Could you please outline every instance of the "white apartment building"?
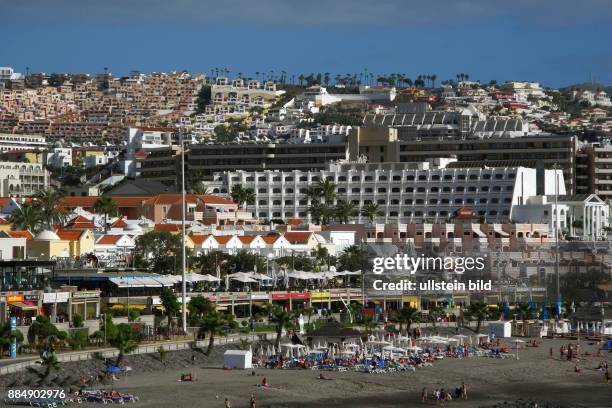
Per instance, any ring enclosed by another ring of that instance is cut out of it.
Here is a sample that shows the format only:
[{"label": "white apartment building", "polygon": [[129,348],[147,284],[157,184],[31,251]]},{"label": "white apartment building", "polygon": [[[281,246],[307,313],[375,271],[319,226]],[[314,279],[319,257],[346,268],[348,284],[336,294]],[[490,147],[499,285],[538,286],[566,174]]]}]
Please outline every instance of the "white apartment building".
[{"label": "white apartment building", "polygon": [[38,149],[43,149],[47,147],[46,141],[44,136],[4,133],[0,133],[0,152],[11,151]]},{"label": "white apartment building", "polygon": [[46,164],[51,167],[55,167],[59,168],[72,165],[72,150],[73,149],[69,148],[56,147],[51,149],[47,154],[46,160]]},{"label": "white apartment building", "polygon": [[221,104],[228,105],[244,105],[250,107],[270,107],[281,95],[285,94],[285,90],[277,90],[275,82],[269,81],[263,84],[256,80],[246,80],[239,78],[232,81],[225,77],[217,77],[211,89],[212,104],[217,105]]},{"label": "white apartment building", "polygon": [[[443,222],[454,216],[456,211],[465,207],[471,208],[477,216],[490,223],[504,223],[512,220],[515,206],[525,204],[528,197],[536,196],[539,190],[548,195],[555,194],[554,176],[555,170],[540,170],[522,167],[489,168],[484,166],[465,168],[447,168],[445,159],[436,162],[412,163],[366,163],[346,162],[330,163],[324,171],[265,171],[249,172],[239,171],[214,174],[212,183],[208,183],[209,192],[221,194],[230,192],[232,187],[239,184],[246,188],[252,188],[256,196],[255,205],[248,207],[257,217],[267,219],[290,219],[296,217],[311,222],[311,217],[308,211],[311,202],[307,197],[308,188],[327,179],[336,185],[337,201],[342,200],[352,203],[359,209],[370,203],[377,204],[384,215],[376,218],[375,222],[394,223]],[[561,169],[556,171],[559,177],[558,195],[566,195]],[[359,223],[367,223],[366,217],[359,215],[353,219]]]},{"label": "white apartment building", "polygon": [[30,195],[39,190],[49,188],[49,172],[40,164],[9,162],[0,162],[0,196],[5,197],[11,195]]}]

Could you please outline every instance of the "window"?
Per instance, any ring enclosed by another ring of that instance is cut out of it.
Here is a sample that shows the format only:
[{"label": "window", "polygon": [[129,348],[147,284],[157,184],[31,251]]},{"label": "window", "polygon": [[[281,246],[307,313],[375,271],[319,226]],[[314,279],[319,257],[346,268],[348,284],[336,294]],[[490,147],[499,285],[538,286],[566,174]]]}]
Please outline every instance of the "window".
[{"label": "window", "polygon": [[452,175],[448,174],[444,176],[444,180],[448,180],[449,181],[453,179]]},{"label": "window", "polygon": [[292,188],[288,188],[285,190],[287,194],[292,194],[294,193],[294,189]]},{"label": "window", "polygon": [[410,217],[412,216],[412,212],[410,211],[406,211],[402,214],[406,217]]},{"label": "window", "polygon": [[265,218],[267,217],[267,213],[265,212],[260,212],[258,216],[260,218]]},{"label": "window", "polygon": [[429,211],[428,214],[428,216],[433,217],[434,217],[438,214],[434,211]]},{"label": "window", "polygon": [[276,182],[280,182],[281,180],[282,179],[278,176],[274,176],[276,177],[273,177],[273,181]]},{"label": "window", "polygon": [[489,174],[483,174],[482,177],[484,180],[489,180],[491,177],[491,175]]},{"label": "window", "polygon": [[451,188],[449,187],[443,187],[442,191],[445,193],[451,192]]},{"label": "window", "polygon": [[417,205],[421,205],[424,204],[424,200],[422,199],[417,199],[416,202]]},{"label": "window", "polygon": [[259,178],[258,176],[258,181],[262,181],[265,182],[267,180],[265,176],[260,176]]},{"label": "window", "polygon": [[371,176],[365,176],[365,181],[373,181],[373,177]]},{"label": "window", "polygon": [[352,193],[358,193],[360,192],[360,188],[352,188]]},{"label": "window", "polygon": [[398,175],[394,175],[393,177],[393,181],[401,181],[401,176]]},{"label": "window", "polygon": [[493,191],[496,192],[497,192],[501,191],[501,187],[499,186],[493,186]]},{"label": "window", "polygon": [[430,190],[430,192],[435,193],[439,192],[439,188],[437,187],[432,187]]},{"label": "window", "polygon": [[299,181],[303,182],[307,182],[308,180],[307,176],[301,176],[299,179]]},{"label": "window", "polygon": [[285,205],[293,205],[293,200],[285,200]]},{"label": "window", "polygon": [[480,191],[487,192],[489,191],[489,187],[488,186],[484,186],[480,189],[482,190]]},{"label": "window", "polygon": [[379,190],[376,190],[380,193],[386,193],[386,188],[381,188],[383,187],[377,189]]},{"label": "window", "polygon": [[429,204],[433,204],[434,205],[438,203],[438,200],[436,199],[430,199],[429,202]]},{"label": "window", "polygon": [[496,174],[495,175],[495,179],[503,179],[503,174],[498,174],[500,173]]},{"label": "window", "polygon": [[382,175],[378,177],[378,181],[387,181],[387,176]]},{"label": "window", "polygon": [[454,202],[456,204],[463,204],[463,200],[459,198],[457,199],[455,199]]},{"label": "window", "polygon": [[456,192],[462,192],[466,189],[462,186],[458,186],[457,188],[456,186]]},{"label": "window", "polygon": [[258,189],[258,193],[267,193],[267,189],[263,188],[259,188],[261,189]]},{"label": "window", "polygon": [[338,181],[342,182],[346,181],[346,176],[339,176],[338,179]]},{"label": "window", "polygon": [[460,180],[464,180],[466,179],[466,175],[462,174],[461,174],[456,177]]},{"label": "window", "polygon": [[285,182],[293,182],[294,180],[294,178],[292,177],[286,177],[285,180]]},{"label": "window", "polygon": [[393,199],[392,201],[391,199],[391,204],[394,205],[399,205],[399,200],[397,199]]},{"label": "window", "polygon": [[480,198],[479,203],[484,204],[488,203],[487,202],[487,199],[485,198]]},{"label": "window", "polygon": [[360,177],[358,176],[354,176],[350,179],[354,182],[358,182],[360,181]]},{"label": "window", "polygon": [[435,174],[433,175],[432,175],[431,179],[434,181],[439,181],[440,179],[440,175]]},{"label": "window", "polygon": [[409,181],[414,181],[415,178],[414,175],[409,175],[405,178]]},{"label": "window", "polygon": [[428,178],[424,175],[419,175],[418,178],[419,181],[426,181],[427,179]]},{"label": "window", "polygon": [[281,205],[281,200],[273,200],[273,205],[276,206]]},{"label": "window", "polygon": [[365,191],[367,193],[373,193],[373,189],[371,188],[366,188]]},{"label": "window", "polygon": [[392,187],[392,192],[394,193],[398,193],[400,192],[400,188],[396,187],[394,187],[393,189]]},{"label": "window", "polygon": [[422,193],[426,192],[425,191],[425,188],[423,187],[418,187],[417,190],[417,192]]},{"label": "window", "polygon": [[404,202],[404,204],[408,205],[412,205],[413,204],[413,200],[411,199],[405,199]]},{"label": "window", "polygon": [[396,217],[398,216],[398,212],[394,211],[392,211],[388,214],[392,217]]},{"label": "window", "polygon": [[258,203],[260,205],[265,206],[267,204],[267,200],[259,200]]},{"label": "window", "polygon": [[346,189],[344,188],[338,188],[338,193],[346,193]]},{"label": "window", "polygon": [[474,199],[473,198],[469,198],[465,201],[467,202],[465,203],[472,204],[474,203]]},{"label": "window", "polygon": [[468,191],[473,192],[477,191],[476,190],[476,187],[474,186],[469,186],[468,189]]},{"label": "window", "polygon": [[281,193],[281,189],[279,188],[274,188],[273,191],[274,194],[279,194]]},{"label": "window", "polygon": [[412,193],[414,190],[414,188],[412,187],[406,187],[405,192],[410,193]]},{"label": "window", "polygon": [[379,199],[378,201],[377,199],[377,204],[383,205],[387,202],[383,199]]},{"label": "window", "polygon": [[471,174],[469,177],[470,180],[476,180],[478,179],[478,175],[474,174]]}]

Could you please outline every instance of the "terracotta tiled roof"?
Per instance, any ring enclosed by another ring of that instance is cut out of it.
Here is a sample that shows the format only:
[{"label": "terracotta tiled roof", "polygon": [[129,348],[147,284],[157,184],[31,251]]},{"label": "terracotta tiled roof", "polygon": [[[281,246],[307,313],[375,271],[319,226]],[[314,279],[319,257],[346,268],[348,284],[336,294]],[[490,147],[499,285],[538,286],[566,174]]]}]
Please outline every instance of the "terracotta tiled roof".
[{"label": "terracotta tiled roof", "polygon": [[127,227],[127,223],[124,221],[122,217],[121,217],[111,224],[111,228],[123,228]]},{"label": "terracotta tiled roof", "polygon": [[5,219],[0,217],[0,225],[10,225],[10,222]]},{"label": "terracotta tiled roof", "polygon": [[101,236],[97,241],[96,244],[103,245],[113,245],[117,243],[122,236],[123,235],[107,235],[109,234]]},{"label": "terracotta tiled roof", "polygon": [[199,234],[197,235],[189,235],[190,240],[195,244],[198,245],[202,244],[208,237],[208,235],[205,235]]},{"label": "terracotta tiled roof", "polygon": [[222,235],[220,236],[214,236],[215,240],[220,244],[222,245],[226,245],[230,240],[233,237],[229,235]]},{"label": "terracotta tiled roof", "polygon": [[7,234],[8,234],[13,238],[26,238],[27,242],[33,239],[33,236],[31,232],[27,230],[17,230],[15,231],[8,231]]},{"label": "terracotta tiled roof", "polygon": [[254,241],[256,237],[251,235],[247,235],[243,236],[238,236],[238,239],[244,244],[249,244]]},{"label": "terracotta tiled roof", "polygon": [[262,238],[266,244],[270,245],[271,244],[275,243],[280,237],[279,235],[264,235],[266,236],[262,236]]},{"label": "terracotta tiled roof", "polygon": [[177,232],[180,230],[180,226],[177,224],[155,224],[154,229],[156,231],[163,232],[161,231],[172,232]]},{"label": "terracotta tiled roof", "polygon": [[55,232],[61,240],[63,240],[74,241],[79,239],[83,233],[83,231],[71,230],[59,229]]},{"label": "terracotta tiled roof", "polygon": [[293,226],[297,226],[302,224],[302,221],[298,218],[292,218],[287,221],[287,224]]},{"label": "terracotta tiled roof", "polygon": [[311,234],[310,232],[288,232],[284,234],[285,239],[286,239],[292,244],[302,244],[307,243],[309,238],[310,238]]}]

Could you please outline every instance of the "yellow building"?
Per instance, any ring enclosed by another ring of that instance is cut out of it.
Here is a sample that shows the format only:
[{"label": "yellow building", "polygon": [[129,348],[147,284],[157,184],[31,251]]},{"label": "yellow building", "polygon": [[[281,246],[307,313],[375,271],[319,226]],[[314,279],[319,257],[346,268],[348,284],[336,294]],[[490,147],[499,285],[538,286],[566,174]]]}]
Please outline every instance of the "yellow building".
[{"label": "yellow building", "polygon": [[91,230],[78,231],[68,230],[59,230],[55,232],[47,230],[41,232],[31,240],[28,244],[27,252],[29,257],[46,259],[55,257],[64,258],[76,258],[81,256],[86,253],[90,253],[94,251],[95,240]]}]

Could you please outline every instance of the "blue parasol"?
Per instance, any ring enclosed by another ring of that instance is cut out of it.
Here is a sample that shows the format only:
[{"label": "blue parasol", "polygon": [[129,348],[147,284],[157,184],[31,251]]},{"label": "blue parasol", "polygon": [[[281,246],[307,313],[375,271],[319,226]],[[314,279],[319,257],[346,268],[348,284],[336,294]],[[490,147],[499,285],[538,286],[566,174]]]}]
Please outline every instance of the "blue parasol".
[{"label": "blue parasol", "polygon": [[110,373],[120,372],[121,370],[121,368],[114,366],[110,366],[106,368],[106,371]]},{"label": "blue parasol", "polygon": [[542,314],[542,318],[545,322],[546,321],[548,316],[547,315],[547,306],[545,302],[544,302],[542,306],[543,310]]},{"label": "blue parasol", "polygon": [[508,320],[510,315],[509,306],[508,302],[504,302],[504,311],[503,309],[504,316],[504,320]]}]

